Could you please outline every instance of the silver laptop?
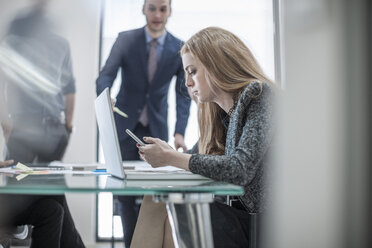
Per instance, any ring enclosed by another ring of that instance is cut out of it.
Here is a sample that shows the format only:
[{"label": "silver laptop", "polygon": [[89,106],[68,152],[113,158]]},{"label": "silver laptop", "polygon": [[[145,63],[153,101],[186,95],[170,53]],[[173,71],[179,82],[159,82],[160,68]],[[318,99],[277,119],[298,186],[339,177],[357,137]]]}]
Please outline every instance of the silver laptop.
[{"label": "silver laptop", "polygon": [[[165,170],[161,168],[158,170],[152,168],[145,162],[134,161],[131,163],[136,164],[141,163],[141,170],[126,170],[123,166],[119,143],[117,135],[117,131],[114,118],[109,91],[107,87],[97,98],[95,101],[96,116],[100,135],[100,141],[102,146],[105,159],[106,167],[108,173],[115,177],[123,179],[135,179],[139,180],[143,179],[176,180],[191,180],[195,179],[200,180],[211,180],[207,178],[197,174],[182,170]],[[130,161],[126,161],[125,164],[130,164]],[[145,170],[146,167],[152,170]]]}]

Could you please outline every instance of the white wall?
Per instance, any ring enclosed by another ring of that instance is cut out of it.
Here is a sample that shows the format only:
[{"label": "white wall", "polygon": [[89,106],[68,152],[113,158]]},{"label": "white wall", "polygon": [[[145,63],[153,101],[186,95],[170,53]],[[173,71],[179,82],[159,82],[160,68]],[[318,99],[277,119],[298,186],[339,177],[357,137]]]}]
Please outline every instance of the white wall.
[{"label": "white wall", "polygon": [[371,244],[363,243],[367,234],[370,238],[370,229],[365,228],[363,221],[367,222],[371,209],[364,201],[371,199],[365,181],[371,164],[366,159],[366,154],[370,154],[370,147],[366,147],[371,128],[366,126],[370,111],[366,108],[367,99],[370,99],[370,91],[366,93],[371,82],[367,79],[371,66],[366,58],[371,45],[363,42],[370,32],[365,24],[372,19],[365,17],[367,1],[309,0],[281,0],[282,14],[283,72],[286,89],[284,94],[278,151],[275,162],[274,203],[272,207],[273,216],[268,226],[273,235],[268,247],[288,248],[307,247],[329,248],[350,247],[370,247]]},{"label": "white wall", "polygon": [[276,247],[340,247],[342,217],[341,193],[344,188],[342,184],[343,172],[344,130],[344,97],[343,64],[344,58],[342,35],[342,11],[337,3],[332,4],[328,1],[289,1],[282,2],[283,12],[283,41],[284,71],[286,90],[284,98],[279,146],[280,154],[276,164],[275,204],[273,208],[275,215]]}]

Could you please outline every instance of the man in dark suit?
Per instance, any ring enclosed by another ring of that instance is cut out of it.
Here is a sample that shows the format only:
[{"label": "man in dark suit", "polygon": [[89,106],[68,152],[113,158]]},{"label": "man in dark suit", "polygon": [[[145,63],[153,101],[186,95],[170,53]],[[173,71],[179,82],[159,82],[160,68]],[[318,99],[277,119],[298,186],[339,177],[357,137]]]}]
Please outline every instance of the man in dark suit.
[{"label": "man in dark suit", "polygon": [[[135,142],[125,133],[125,129],[130,129],[139,137],[148,136],[157,137],[168,141],[167,108],[168,110],[167,98],[170,82],[173,76],[177,76],[176,87],[177,119],[174,136],[176,149],[181,148],[185,151],[184,135],[191,102],[184,84],[184,73],[179,51],[183,43],[164,29],[171,12],[170,0],[145,0],[142,11],[146,18],[147,23],[145,27],[120,33],[103,68],[100,73],[96,83],[98,95],[107,87],[111,88],[120,67],[122,82],[117,98],[116,106],[129,115],[127,119],[115,113],[115,120],[117,128],[122,157],[125,160],[139,160],[138,150]],[[129,247],[138,214],[138,206],[134,206],[134,197],[121,197],[117,197],[121,203],[125,245]]]}]

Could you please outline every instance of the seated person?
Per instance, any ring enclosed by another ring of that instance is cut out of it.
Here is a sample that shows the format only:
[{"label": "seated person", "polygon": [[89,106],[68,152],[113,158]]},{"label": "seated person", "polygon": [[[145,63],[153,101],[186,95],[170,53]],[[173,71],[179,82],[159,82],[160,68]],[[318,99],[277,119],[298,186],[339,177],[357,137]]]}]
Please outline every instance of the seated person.
[{"label": "seated person", "polygon": [[[1,208],[0,215],[0,247],[8,248],[10,244],[10,240],[12,237],[8,231],[10,227],[15,227],[19,225],[33,225],[31,240],[31,247],[46,248],[55,247],[76,248],[85,247],[77,230],[76,229],[64,195],[49,196],[35,195],[0,194],[0,204]],[[7,166],[14,164],[13,160],[4,161],[0,159],[0,167]],[[3,142],[4,137],[0,131],[0,142]],[[0,124],[3,122],[0,117]]]},{"label": "seated person", "polygon": [[[167,143],[157,138],[147,137],[142,138],[147,143],[144,147],[137,144],[141,158],[146,161],[154,167],[172,165],[216,180],[240,185],[244,187],[244,195],[238,198],[238,204],[231,207],[221,203],[215,202],[210,205],[214,244],[215,247],[249,247],[250,239],[250,220],[251,214],[262,213],[265,209],[265,202],[266,188],[264,181],[264,174],[268,168],[270,155],[269,151],[273,141],[275,125],[273,121],[275,100],[277,93],[276,86],[263,73],[251,52],[237,36],[221,28],[210,27],[200,31],[189,39],[182,48],[181,53],[186,79],[186,85],[198,100],[198,117],[200,132],[197,154],[180,153],[171,148]],[[173,247],[169,225],[167,220],[165,207],[154,203],[147,197],[142,204],[131,247]]]},{"label": "seated person", "polygon": [[[0,247],[8,248],[10,244],[10,239],[14,237],[9,232],[9,227],[15,227],[19,225],[32,225],[33,229],[31,239],[31,247],[43,247],[47,248],[54,247],[63,247],[67,248],[74,247],[85,247],[77,230],[76,229],[64,195],[48,196],[24,195],[16,195],[0,194],[0,204],[1,208],[0,215]],[[14,164],[13,160],[4,161],[0,159],[0,167],[7,166]],[[0,143],[4,141],[4,137],[0,131]],[[3,122],[0,117],[0,125]],[[0,130],[2,131],[1,125]]]},{"label": "seated person", "polygon": [[[85,247],[77,230],[76,229],[64,195],[44,195],[28,195],[6,194],[0,194],[0,204],[1,208],[0,215],[0,243],[4,248],[9,247],[11,238],[13,238],[12,232],[8,232],[13,228],[20,225],[32,225],[31,247],[63,247],[67,248],[74,247]],[[14,162],[10,160],[8,161],[0,161],[0,165],[10,165]]]},{"label": "seated person", "polygon": [[[13,236],[9,232],[9,228],[21,225],[32,225],[31,247],[46,248],[55,247],[76,248],[85,247],[77,230],[76,229],[64,195],[48,196],[50,195],[28,195],[6,194],[0,194],[0,247],[8,248],[10,244],[10,240]],[[3,85],[0,81],[0,167],[9,166],[14,164],[13,160],[3,161],[3,149],[11,131],[11,122],[9,121],[4,93]]]},{"label": "seated person", "polygon": [[23,199],[15,195],[0,195],[0,203],[2,207],[1,213],[0,230],[0,244],[5,248],[9,247],[10,241],[13,237],[10,227],[15,227],[18,225],[32,225],[33,229],[31,238],[31,247],[61,247],[61,238],[64,215],[64,210],[62,205],[57,200],[46,197],[40,199],[30,204],[22,205]]}]

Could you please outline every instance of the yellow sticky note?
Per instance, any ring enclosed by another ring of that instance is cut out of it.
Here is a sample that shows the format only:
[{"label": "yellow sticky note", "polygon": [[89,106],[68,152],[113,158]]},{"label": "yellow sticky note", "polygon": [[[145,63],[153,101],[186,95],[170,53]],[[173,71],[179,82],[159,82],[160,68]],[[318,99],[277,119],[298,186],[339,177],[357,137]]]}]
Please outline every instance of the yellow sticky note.
[{"label": "yellow sticky note", "polygon": [[17,176],[16,177],[17,181],[19,181],[23,179],[29,175],[27,174],[21,174]]},{"label": "yellow sticky note", "polygon": [[32,171],[32,168],[29,167],[19,162],[18,162],[15,168],[18,169],[22,170],[23,171]]}]

